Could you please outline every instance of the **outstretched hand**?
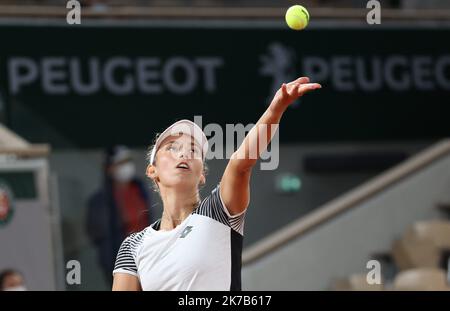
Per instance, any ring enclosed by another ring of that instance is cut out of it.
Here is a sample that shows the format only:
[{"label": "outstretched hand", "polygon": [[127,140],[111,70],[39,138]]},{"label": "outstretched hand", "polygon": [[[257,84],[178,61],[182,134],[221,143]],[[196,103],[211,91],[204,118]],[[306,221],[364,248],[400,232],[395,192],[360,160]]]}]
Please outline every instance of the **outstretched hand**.
[{"label": "outstretched hand", "polygon": [[283,83],[281,87],[275,95],[271,105],[274,109],[283,111],[298,98],[302,96],[308,92],[321,88],[321,85],[317,83],[309,83],[310,79],[307,77],[301,77],[289,83]]}]

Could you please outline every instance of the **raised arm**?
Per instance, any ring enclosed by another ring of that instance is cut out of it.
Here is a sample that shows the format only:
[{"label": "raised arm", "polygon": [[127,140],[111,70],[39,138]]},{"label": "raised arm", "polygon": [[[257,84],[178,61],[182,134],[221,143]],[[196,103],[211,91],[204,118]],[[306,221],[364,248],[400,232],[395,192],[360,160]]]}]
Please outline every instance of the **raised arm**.
[{"label": "raised arm", "polygon": [[277,92],[268,108],[261,117],[253,128],[249,132],[238,149],[232,156],[225,170],[220,183],[220,194],[225,205],[232,216],[240,213],[246,209],[250,200],[250,188],[249,184],[252,169],[261,155],[267,148],[277,129],[282,116],[288,107],[298,98],[310,91],[321,88],[321,85],[316,83],[309,83],[309,77],[302,77],[289,83],[283,84]]}]

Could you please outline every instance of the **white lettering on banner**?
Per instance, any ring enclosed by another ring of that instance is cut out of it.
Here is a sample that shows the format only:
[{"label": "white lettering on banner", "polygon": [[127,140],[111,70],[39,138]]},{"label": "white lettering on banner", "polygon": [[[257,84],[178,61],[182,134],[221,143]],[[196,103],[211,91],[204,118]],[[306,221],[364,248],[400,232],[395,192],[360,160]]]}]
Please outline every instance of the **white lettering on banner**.
[{"label": "white lettering on banner", "polygon": [[317,82],[330,81],[329,87],[341,92],[348,92],[359,90],[370,92],[380,91],[386,88],[390,90],[400,92],[413,90],[414,89],[424,91],[450,90],[450,55],[444,55],[437,57],[418,55],[409,56],[397,55],[392,55],[382,58],[374,56],[370,58],[360,57],[355,57],[350,56],[338,56],[327,58],[312,56],[303,57],[300,64],[301,68],[299,72]]},{"label": "white lettering on banner", "polygon": [[[450,80],[449,76],[450,66],[450,55],[446,55],[448,56],[441,57],[437,62],[436,67],[436,76],[438,85],[442,88],[446,90],[450,90]],[[447,71],[447,76],[446,74]]]},{"label": "white lettering on banner", "polygon": [[218,67],[223,65],[223,62],[221,58],[198,58],[194,61],[199,68],[204,70],[205,88],[205,90],[211,93],[216,91],[217,88],[216,83],[216,77],[215,72],[214,70]]},{"label": "white lettering on banner", "polygon": [[358,81],[362,90],[367,91],[374,91],[382,89],[382,83],[381,60],[377,58],[373,58],[372,74],[365,71],[364,59],[358,58],[356,60],[356,81]]},{"label": "white lettering on banner", "polygon": [[[26,86],[39,86],[45,95],[63,95],[71,93],[84,96],[96,94],[101,91],[123,96],[134,94],[158,95],[164,92],[179,95],[185,95],[199,90],[209,93],[217,93],[217,80],[220,68],[224,66],[224,59],[217,57],[205,57],[189,58],[180,56],[164,59],[153,57],[144,57],[132,58],[120,56],[103,60],[93,57],[87,59],[58,57],[44,57],[40,59],[25,57],[12,57],[7,60],[7,70],[10,94],[15,95],[21,93]],[[377,56],[365,57],[361,56],[343,55],[328,57],[304,56],[297,65],[294,60],[292,66],[298,67],[297,71],[317,82],[327,82],[328,88],[341,92],[363,91],[368,92],[377,92],[385,89],[400,92],[415,90],[427,92],[442,90],[450,91],[450,55],[431,56],[427,55],[415,55],[409,56],[392,54],[381,57]],[[280,70],[274,70],[269,73],[265,71],[264,75],[273,75]]]},{"label": "white lettering on banner", "polygon": [[432,58],[428,56],[426,57],[417,57],[413,59],[413,67],[415,74],[413,77],[414,83],[419,90],[428,91],[433,90],[434,86],[433,82],[431,80],[432,76],[432,72],[431,68],[432,64]]},{"label": "white lettering on banner", "polygon": [[[172,92],[176,94],[185,94],[191,92],[194,88],[197,83],[198,79],[196,74],[196,70],[195,65],[185,58],[181,57],[174,57],[169,60],[163,70],[163,80],[166,81],[168,89]],[[184,82],[180,82],[176,81],[175,76],[175,71],[178,69],[184,71],[186,77]]]},{"label": "white lettering on banner", "polygon": [[32,84],[38,77],[38,66],[35,61],[29,58],[19,57],[14,57],[8,61],[8,75],[9,87],[10,93],[15,94],[19,93],[21,85]]},{"label": "white lettering on banner", "polygon": [[294,49],[279,42],[273,42],[268,44],[266,51],[260,55],[260,64],[259,73],[263,76],[268,76],[272,78],[272,90],[270,97],[278,89],[283,81],[282,77],[290,76],[293,67],[299,75],[307,76],[316,82],[326,83],[327,87],[340,92],[349,92],[356,91],[375,92],[388,89],[393,91],[400,92],[415,90],[423,91],[450,90],[450,55],[440,55],[436,56],[424,55],[414,55],[410,56],[394,54],[381,56],[373,55],[364,56],[350,55],[337,55],[329,57],[313,56],[306,55],[301,58],[291,56]]},{"label": "white lettering on banner", "polygon": [[131,62],[130,59],[123,57],[116,57],[105,63],[105,67],[103,73],[103,77],[106,88],[112,93],[116,95],[124,95],[131,94],[134,90],[134,82],[132,78],[129,73],[125,75],[123,81],[116,81],[115,73],[122,68],[122,70],[126,72],[130,70],[131,66]]},{"label": "white lettering on banner", "polygon": [[157,69],[158,66],[160,66],[160,60],[157,58],[139,58],[137,61],[137,76],[138,86],[141,91],[146,94],[158,94],[162,93],[162,89],[161,85],[157,82],[160,78],[160,73]]},{"label": "white lettering on banner", "polygon": [[[386,60],[384,70],[386,85],[390,85],[393,90],[398,91],[406,91],[411,88],[411,78],[407,73],[408,61],[406,57],[400,56],[393,56]],[[397,78],[394,74],[396,72],[398,73],[401,69],[401,75],[397,74]]]},{"label": "white lettering on banner", "polygon": [[336,57],[332,59],[332,70],[331,68],[333,84],[337,87],[336,88],[342,91],[352,91],[356,88],[352,80],[352,71],[351,64],[352,66],[352,61],[351,57]]},{"label": "white lettering on banner", "polygon": [[75,93],[81,95],[88,95],[96,93],[100,90],[100,78],[99,74],[100,70],[100,65],[98,59],[93,58],[88,61],[88,70],[89,83],[84,84],[82,80],[82,74],[81,65],[79,59],[71,59],[70,64],[70,68],[69,70],[71,75],[70,78],[71,79],[73,88]]},{"label": "white lettering on banner", "polygon": [[65,58],[56,57],[54,58],[47,58],[43,60],[42,65],[42,70],[47,73],[42,80],[42,86],[45,92],[50,94],[61,95],[67,94],[69,90],[68,86],[64,83],[67,79],[66,73],[68,73],[64,71],[65,62]]},{"label": "white lettering on banner", "polygon": [[219,68],[225,64],[221,57],[198,57],[193,59],[185,57],[173,57],[163,61],[159,58],[145,57],[132,58],[119,56],[102,61],[95,57],[84,60],[77,58],[53,57],[45,57],[39,60],[25,57],[12,57],[7,60],[7,68],[10,93],[14,95],[20,93],[24,87],[34,84],[40,84],[45,95],[63,95],[71,92],[80,95],[91,95],[103,90],[115,95],[128,95],[137,93],[150,94],[160,94],[165,91],[179,95],[187,94],[200,89],[208,93],[213,93],[217,91],[217,77]]}]

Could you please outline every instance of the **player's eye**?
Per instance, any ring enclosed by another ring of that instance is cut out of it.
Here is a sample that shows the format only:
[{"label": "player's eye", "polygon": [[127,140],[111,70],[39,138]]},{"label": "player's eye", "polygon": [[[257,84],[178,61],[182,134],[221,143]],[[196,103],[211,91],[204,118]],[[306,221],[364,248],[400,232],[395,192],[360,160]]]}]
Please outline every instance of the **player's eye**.
[{"label": "player's eye", "polygon": [[171,151],[175,151],[176,149],[174,145],[173,144],[169,144],[166,148],[166,150]]},{"label": "player's eye", "polygon": [[194,157],[198,158],[196,157],[200,157],[201,153],[199,148],[195,147],[194,146],[191,150],[191,152],[194,156]]}]

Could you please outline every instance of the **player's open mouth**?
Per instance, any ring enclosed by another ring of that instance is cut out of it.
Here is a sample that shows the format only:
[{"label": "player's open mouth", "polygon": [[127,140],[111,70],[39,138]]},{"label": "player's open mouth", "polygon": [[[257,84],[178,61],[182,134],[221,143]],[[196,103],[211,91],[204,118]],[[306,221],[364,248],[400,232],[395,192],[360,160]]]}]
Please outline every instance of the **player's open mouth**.
[{"label": "player's open mouth", "polygon": [[185,162],[181,162],[175,167],[177,168],[185,170],[189,170],[190,169],[188,164]]}]

